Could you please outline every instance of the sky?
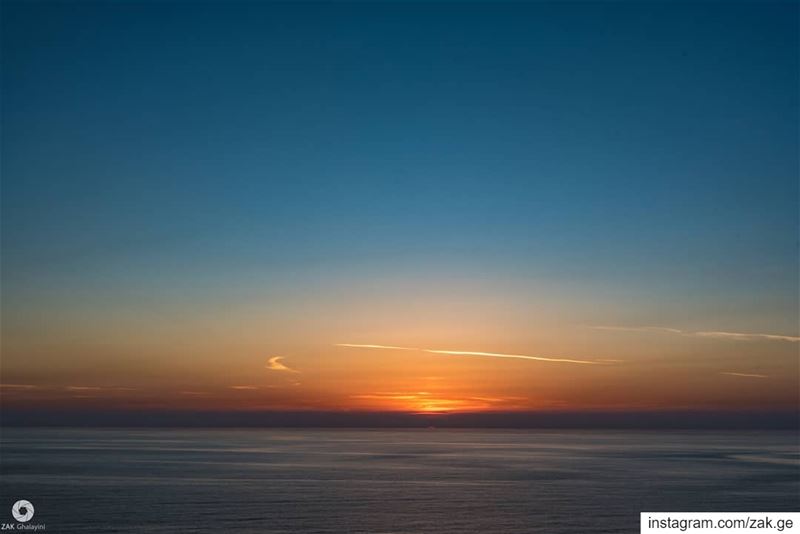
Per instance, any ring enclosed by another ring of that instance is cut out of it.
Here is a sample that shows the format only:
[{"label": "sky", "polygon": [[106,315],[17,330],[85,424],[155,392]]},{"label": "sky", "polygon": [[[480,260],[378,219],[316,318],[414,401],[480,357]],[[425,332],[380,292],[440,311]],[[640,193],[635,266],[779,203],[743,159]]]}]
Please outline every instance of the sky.
[{"label": "sky", "polygon": [[395,411],[417,413],[568,410],[797,409],[800,384],[798,285],[798,6],[794,2],[554,2],[322,2],[10,2],[2,5],[2,404],[7,408]]}]

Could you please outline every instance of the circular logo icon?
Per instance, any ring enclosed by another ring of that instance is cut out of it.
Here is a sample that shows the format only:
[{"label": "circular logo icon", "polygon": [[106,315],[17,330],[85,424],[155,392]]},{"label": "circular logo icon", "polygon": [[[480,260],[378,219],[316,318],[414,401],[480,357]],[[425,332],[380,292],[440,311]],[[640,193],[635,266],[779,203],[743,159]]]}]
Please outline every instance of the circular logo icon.
[{"label": "circular logo icon", "polygon": [[12,506],[12,514],[15,519],[20,522],[26,522],[32,519],[34,512],[34,508],[33,504],[29,501],[25,500],[19,500]]}]

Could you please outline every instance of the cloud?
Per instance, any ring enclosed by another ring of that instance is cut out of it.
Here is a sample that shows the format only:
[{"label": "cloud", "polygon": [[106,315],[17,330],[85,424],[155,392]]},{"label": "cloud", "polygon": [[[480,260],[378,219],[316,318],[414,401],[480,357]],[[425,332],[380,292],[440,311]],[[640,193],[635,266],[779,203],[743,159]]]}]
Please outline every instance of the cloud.
[{"label": "cloud", "polygon": [[561,358],[554,358],[539,356],[483,352],[444,350],[391,346],[368,344],[337,344],[334,346],[375,349],[398,350],[420,351],[432,354],[458,356],[492,357],[499,358],[520,359],[560,363],[585,364],[591,364],[612,363],[607,362]]},{"label": "cloud", "polygon": [[232,385],[234,386],[229,386],[229,389],[238,390],[255,390],[260,389],[256,386],[246,385]]},{"label": "cloud", "polygon": [[645,332],[661,332],[679,334],[685,334],[685,332],[681,330],[673,328],[656,326],[637,326],[633,327],[619,326],[589,326],[589,328],[600,330],[622,331]]},{"label": "cloud", "polygon": [[290,368],[282,363],[281,362],[284,358],[280,356],[270,357],[267,363],[266,368],[273,371],[277,371],[295,373],[299,373],[299,371]]},{"label": "cloud", "polygon": [[695,332],[693,335],[702,337],[725,338],[737,340],[749,341],[761,339],[794,342],[800,342],[800,337],[770,334],[756,333],[742,333],[730,332],[708,331],[703,331],[701,332]]},{"label": "cloud", "polygon": [[376,349],[399,350],[425,350],[411,347],[388,346],[384,345],[366,344],[356,344],[340,343],[334,345],[340,347],[363,348]]},{"label": "cloud", "polygon": [[656,326],[639,326],[635,327],[615,326],[589,326],[589,328],[601,330],[641,332],[661,332],[687,336],[728,339],[744,341],[767,340],[793,342],[800,342],[800,337],[773,334],[755,333],[728,332],[720,331],[687,331],[673,328]]},{"label": "cloud", "polygon": [[367,394],[351,395],[350,398],[361,399],[395,400],[410,400],[419,398],[419,395],[413,394],[389,393],[373,393],[371,394]]},{"label": "cloud", "polygon": [[94,398],[98,395],[115,395],[127,392],[140,391],[136,388],[116,386],[102,386],[66,385],[50,385],[44,386],[29,384],[0,384],[0,390],[6,391],[9,394],[13,393],[32,392],[69,392],[72,398]]},{"label": "cloud", "polygon": [[723,371],[719,374],[725,375],[741,377],[754,378],[760,378],[758,379],[768,378],[768,375],[734,372]]},{"label": "cloud", "polygon": [[496,353],[465,351],[435,350],[427,350],[426,348],[425,352],[436,354],[449,355],[472,356],[519,359],[565,363],[584,364],[596,364],[599,362],[586,360],[580,360],[561,358],[552,358],[536,356]]}]

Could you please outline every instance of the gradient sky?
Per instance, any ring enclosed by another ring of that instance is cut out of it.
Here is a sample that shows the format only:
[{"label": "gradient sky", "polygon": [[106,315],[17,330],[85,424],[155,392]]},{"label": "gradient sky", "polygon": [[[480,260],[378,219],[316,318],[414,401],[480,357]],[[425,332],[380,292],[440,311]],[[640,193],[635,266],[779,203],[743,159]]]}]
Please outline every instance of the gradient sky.
[{"label": "gradient sky", "polygon": [[[798,406],[798,6],[795,2],[693,3],[470,3],[3,2],[2,260],[2,392],[4,406],[398,410],[402,411],[687,408],[782,408]],[[504,355],[573,360],[553,362]]]}]

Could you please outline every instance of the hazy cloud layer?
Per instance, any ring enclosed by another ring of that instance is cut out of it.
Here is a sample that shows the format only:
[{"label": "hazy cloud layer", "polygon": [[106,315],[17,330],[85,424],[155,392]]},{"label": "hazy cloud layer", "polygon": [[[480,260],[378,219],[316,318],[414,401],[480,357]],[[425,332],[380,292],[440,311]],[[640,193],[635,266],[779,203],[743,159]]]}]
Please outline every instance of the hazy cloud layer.
[{"label": "hazy cloud layer", "polygon": [[745,341],[766,340],[794,342],[800,342],[800,337],[774,334],[715,331],[687,331],[673,328],[657,326],[635,326],[631,327],[621,326],[604,326],[590,326],[590,328],[598,330],[624,331],[633,332],[658,332],[675,334],[687,336],[728,339]]}]

